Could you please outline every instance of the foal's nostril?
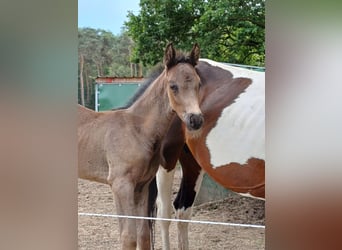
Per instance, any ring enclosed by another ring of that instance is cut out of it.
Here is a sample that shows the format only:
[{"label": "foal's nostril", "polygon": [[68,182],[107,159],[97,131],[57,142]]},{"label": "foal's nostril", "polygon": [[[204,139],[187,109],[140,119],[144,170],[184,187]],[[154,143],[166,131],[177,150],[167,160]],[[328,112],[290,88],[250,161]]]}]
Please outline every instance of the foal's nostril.
[{"label": "foal's nostril", "polygon": [[201,127],[203,123],[203,119],[204,121],[202,114],[191,114],[189,117],[190,128],[194,130],[198,130],[197,129],[201,128]]}]

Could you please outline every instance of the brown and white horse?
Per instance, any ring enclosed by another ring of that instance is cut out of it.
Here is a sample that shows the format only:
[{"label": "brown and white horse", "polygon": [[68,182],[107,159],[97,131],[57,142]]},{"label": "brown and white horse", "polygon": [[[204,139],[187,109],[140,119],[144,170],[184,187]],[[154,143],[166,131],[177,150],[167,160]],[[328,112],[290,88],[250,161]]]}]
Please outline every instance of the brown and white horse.
[{"label": "brown and white horse", "polygon": [[[200,79],[194,67],[197,63],[199,58],[199,48],[196,43],[189,54],[177,53],[170,43],[165,50],[164,59],[165,68],[158,78],[149,85],[139,99],[126,109],[122,109],[97,113],[82,106],[78,106],[78,172],[80,178],[91,180],[110,185],[113,192],[116,208],[118,215],[141,216],[148,216],[149,185],[156,174],[160,161],[160,150],[161,144],[175,114],[186,124],[186,130],[190,133],[200,129],[203,123],[203,117],[199,105],[199,95]],[[121,248],[125,250],[136,249],[151,249],[149,221],[119,218]]]},{"label": "brown and white horse", "polygon": [[[182,182],[174,206],[176,213],[176,218],[183,219],[190,219],[192,206],[201,184],[204,171],[210,175],[214,180],[226,188],[242,195],[261,199],[265,199],[265,77],[264,72],[258,72],[246,69],[229,66],[209,60],[201,60],[195,68],[201,79],[200,100],[200,108],[204,116],[204,124],[202,128],[202,133],[195,137],[187,132],[179,119],[175,117],[161,148],[164,161],[159,169],[157,174],[158,196],[157,202],[158,206],[158,217],[170,218],[172,209],[171,204],[171,189],[175,166],[178,158],[182,167]],[[188,249],[188,223],[178,223],[178,249]],[[169,222],[162,220],[161,224],[163,245],[163,250],[170,249],[169,236]]]}]

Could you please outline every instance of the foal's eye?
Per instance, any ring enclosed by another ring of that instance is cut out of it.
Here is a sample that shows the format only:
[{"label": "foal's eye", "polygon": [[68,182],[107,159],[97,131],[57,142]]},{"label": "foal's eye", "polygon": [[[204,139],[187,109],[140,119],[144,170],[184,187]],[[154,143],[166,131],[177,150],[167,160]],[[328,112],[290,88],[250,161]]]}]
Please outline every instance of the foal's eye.
[{"label": "foal's eye", "polygon": [[171,86],[170,84],[170,89],[175,93],[179,92],[178,91],[178,86],[176,84],[172,84]]}]

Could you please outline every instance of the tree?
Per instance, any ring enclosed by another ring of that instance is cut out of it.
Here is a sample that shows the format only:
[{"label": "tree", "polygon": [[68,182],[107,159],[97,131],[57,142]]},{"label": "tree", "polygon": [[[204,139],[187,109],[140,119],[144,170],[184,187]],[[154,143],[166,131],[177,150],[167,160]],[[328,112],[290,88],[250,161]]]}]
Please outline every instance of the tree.
[{"label": "tree", "polygon": [[159,0],[153,1],[145,0],[141,0],[140,3],[141,10],[139,15],[135,15],[131,12],[128,13],[128,21],[124,24],[128,29],[128,33],[136,43],[132,55],[132,61],[137,63],[141,62],[145,65],[153,65],[160,61],[163,55],[163,51],[167,43],[170,41],[174,42],[178,48],[184,48],[188,49],[191,39],[191,29],[196,15],[195,15],[197,8],[195,3],[201,1],[175,0],[171,0],[163,1]]},{"label": "tree", "polygon": [[162,57],[163,50],[169,41],[173,41],[179,48],[186,49],[190,49],[195,41],[199,43],[201,47],[201,56],[215,60],[236,63],[255,65],[264,65],[265,57],[264,35],[265,31],[265,0],[259,0],[162,0],[141,0],[140,5],[141,9],[139,14],[135,15],[131,12],[128,13],[128,20],[125,24],[129,34],[135,42],[135,46],[132,55],[132,60],[136,62],[141,62],[145,65],[154,64],[160,61]]},{"label": "tree", "polygon": [[111,32],[99,29],[85,28],[80,28],[78,32],[79,44],[78,48],[79,58],[79,103],[83,104],[90,108],[94,108],[94,81],[97,76],[130,76],[131,72],[130,51],[132,50],[133,42],[131,38],[124,32],[118,36],[113,35]]},{"label": "tree", "polygon": [[205,9],[203,14],[195,25],[194,28],[201,38],[201,45],[205,47],[204,56],[220,61],[226,61],[234,63],[238,63],[256,65],[264,65],[265,56],[265,48],[264,44],[265,26],[265,11],[264,1],[260,0],[222,0],[218,1],[210,1],[205,5]]}]

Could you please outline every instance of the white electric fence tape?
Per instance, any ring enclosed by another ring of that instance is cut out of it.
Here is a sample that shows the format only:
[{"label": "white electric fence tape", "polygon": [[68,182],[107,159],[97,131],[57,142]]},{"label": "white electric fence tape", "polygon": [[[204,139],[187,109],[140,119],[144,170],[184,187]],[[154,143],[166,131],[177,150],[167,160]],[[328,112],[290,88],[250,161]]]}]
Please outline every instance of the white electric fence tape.
[{"label": "white electric fence tape", "polygon": [[260,228],[265,229],[265,226],[261,225],[246,224],[232,223],[219,222],[203,221],[192,220],[172,219],[161,218],[149,217],[134,216],[118,215],[101,214],[91,213],[78,213],[78,215],[83,216],[103,217],[119,218],[138,219],[154,220],[158,221],[162,221],[181,222],[193,223],[204,224],[216,225],[231,226],[243,227],[254,228]]}]

